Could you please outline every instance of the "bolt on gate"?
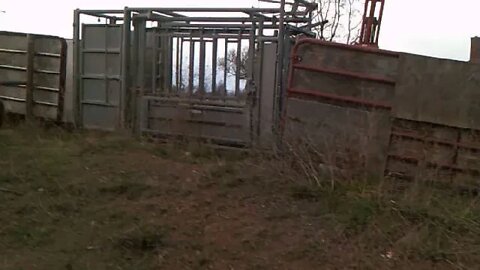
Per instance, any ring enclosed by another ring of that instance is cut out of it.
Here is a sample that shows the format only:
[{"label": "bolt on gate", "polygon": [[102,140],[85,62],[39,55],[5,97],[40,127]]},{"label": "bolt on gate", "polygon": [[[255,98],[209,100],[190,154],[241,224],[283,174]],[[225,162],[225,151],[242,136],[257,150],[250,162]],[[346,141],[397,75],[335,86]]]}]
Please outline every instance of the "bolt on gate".
[{"label": "bolt on gate", "polygon": [[[284,93],[283,87],[287,72],[290,46],[297,35],[311,36],[311,13],[315,7],[308,4],[300,4],[295,1],[287,11],[283,5],[279,8],[126,8],[122,10],[75,10],[75,79],[78,96],[77,123],[86,128],[114,130],[120,128],[130,128],[138,133],[156,136],[185,136],[203,139],[221,145],[248,147],[255,143],[267,143],[273,139],[273,127],[278,124]],[[88,17],[93,18],[94,24],[85,23]]]}]

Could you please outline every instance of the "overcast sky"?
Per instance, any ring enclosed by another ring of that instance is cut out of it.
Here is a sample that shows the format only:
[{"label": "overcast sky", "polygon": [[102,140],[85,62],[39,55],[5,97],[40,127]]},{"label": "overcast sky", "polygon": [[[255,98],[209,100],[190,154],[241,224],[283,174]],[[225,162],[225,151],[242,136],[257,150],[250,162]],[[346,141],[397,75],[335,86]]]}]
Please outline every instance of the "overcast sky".
[{"label": "overcast sky", "polygon": [[[480,0],[386,0],[385,15],[380,40],[380,47],[385,49],[460,60],[469,60],[470,36],[480,36]],[[121,9],[125,6],[135,7],[154,6],[171,7],[178,6],[201,7],[245,7],[258,6],[257,0],[40,0],[0,0],[0,9],[7,13],[0,13],[0,30],[4,30],[54,35],[70,38],[72,34],[73,9],[77,8],[86,9]]]}]

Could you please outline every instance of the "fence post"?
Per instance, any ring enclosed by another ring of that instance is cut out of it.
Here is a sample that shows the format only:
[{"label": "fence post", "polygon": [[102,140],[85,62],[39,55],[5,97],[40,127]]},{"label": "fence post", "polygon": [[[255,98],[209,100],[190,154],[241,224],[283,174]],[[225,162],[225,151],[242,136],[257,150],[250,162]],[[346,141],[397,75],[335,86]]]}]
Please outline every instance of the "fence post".
[{"label": "fence post", "polygon": [[34,114],[33,110],[34,106],[34,97],[35,83],[34,79],[35,75],[35,68],[34,64],[35,54],[35,40],[33,35],[28,34],[27,37],[28,48],[27,51],[27,66],[26,73],[27,71],[26,94],[26,120],[33,120]]},{"label": "fence post", "polygon": [[145,116],[142,111],[143,104],[142,100],[145,93],[145,68],[146,52],[147,44],[146,19],[138,19],[134,21],[135,36],[134,45],[134,52],[135,56],[134,62],[137,64],[134,66],[135,70],[135,76],[136,86],[134,91],[132,104],[134,105],[134,109],[131,111],[135,114],[133,123],[135,134],[140,135],[142,134],[143,124],[144,119],[141,118]]}]

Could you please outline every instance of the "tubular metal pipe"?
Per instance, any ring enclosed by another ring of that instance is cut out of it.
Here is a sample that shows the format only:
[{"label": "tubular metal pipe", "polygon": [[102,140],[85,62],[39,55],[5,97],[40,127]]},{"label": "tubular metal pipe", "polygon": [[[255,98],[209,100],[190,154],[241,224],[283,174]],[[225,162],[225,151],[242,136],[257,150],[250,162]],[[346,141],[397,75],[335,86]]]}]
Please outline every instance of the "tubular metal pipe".
[{"label": "tubular metal pipe", "polygon": [[218,38],[216,35],[213,37],[212,54],[212,93],[216,93],[217,81],[216,83],[217,75],[217,63],[218,45]]},{"label": "tubular metal pipe", "polygon": [[74,12],[74,22],[73,27],[74,25],[73,44],[74,49],[73,58],[73,64],[74,62],[73,68],[74,94],[75,99],[74,106],[75,111],[74,116],[74,124],[78,127],[83,126],[81,117],[82,113],[81,98],[80,73],[80,40],[80,10],[76,9]]},{"label": "tubular metal pipe", "polygon": [[189,76],[189,94],[191,95],[193,94],[194,82],[194,76],[195,50],[195,43],[191,37],[190,42],[190,52]]},{"label": "tubular metal pipe", "polygon": [[[145,7],[140,8],[125,8],[128,10],[134,12],[146,12],[153,11],[162,13],[163,12],[209,12],[213,13],[217,12],[224,13],[244,13],[248,14],[253,13],[265,13],[276,14],[280,13],[280,9],[276,8],[165,8]],[[99,12],[106,13],[114,13],[112,12],[104,12],[100,10]],[[95,13],[95,10],[90,11]]]}]

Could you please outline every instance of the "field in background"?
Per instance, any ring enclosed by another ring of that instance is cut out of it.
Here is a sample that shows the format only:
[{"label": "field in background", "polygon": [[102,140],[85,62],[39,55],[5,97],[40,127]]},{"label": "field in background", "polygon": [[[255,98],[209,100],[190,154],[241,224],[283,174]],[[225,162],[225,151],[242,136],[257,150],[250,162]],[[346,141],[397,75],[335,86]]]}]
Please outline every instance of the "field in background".
[{"label": "field in background", "polygon": [[333,189],[330,179],[316,179],[314,185],[305,171],[292,169],[298,166],[295,160],[255,153],[221,152],[189,143],[155,144],[121,135],[94,133],[71,133],[58,129],[44,130],[33,125],[0,130],[0,270],[71,269],[279,269],[473,269],[480,265],[480,203],[477,195],[450,189],[433,188],[427,183],[404,183],[392,181],[336,181]]}]

